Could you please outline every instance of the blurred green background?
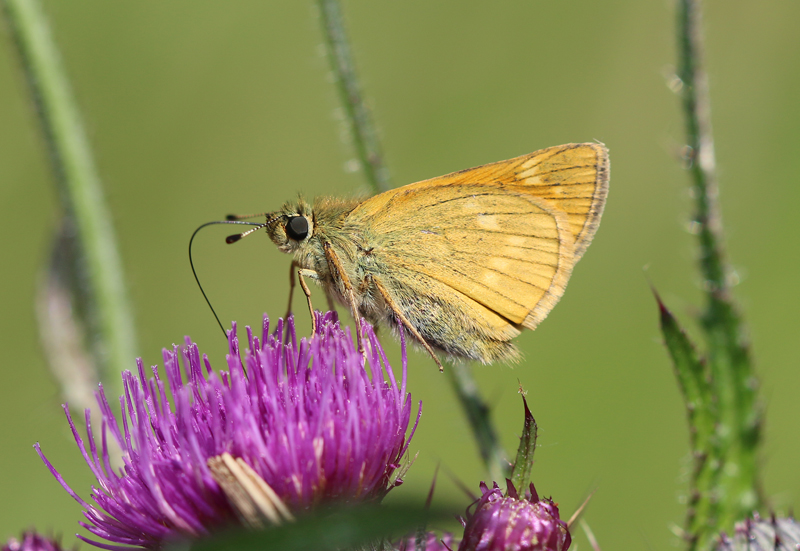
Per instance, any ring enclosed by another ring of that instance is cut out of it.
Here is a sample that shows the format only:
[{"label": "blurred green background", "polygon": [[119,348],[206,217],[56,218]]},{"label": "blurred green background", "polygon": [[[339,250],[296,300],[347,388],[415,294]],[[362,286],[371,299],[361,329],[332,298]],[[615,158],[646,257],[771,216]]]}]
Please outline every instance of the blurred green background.
[{"label": "blurred green background", "polygon": [[[541,429],[534,478],[540,493],[553,496],[567,518],[592,490],[598,489],[585,516],[604,549],[669,549],[679,543],[671,528],[682,523],[688,461],[684,411],[659,334],[649,279],[687,326],[700,301],[693,237],[686,231],[691,206],[685,175],[676,160],[684,132],[677,99],[666,86],[674,59],[672,2],[570,0],[558,2],[406,1],[344,2],[356,60],[382,136],[389,168],[398,185],[568,142],[600,140],[611,149],[610,197],[598,236],[575,272],[565,297],[540,328],[517,339],[527,358],[521,365],[475,368],[509,450],[515,447],[521,424],[520,381]],[[161,363],[160,349],[190,334],[220,368],[226,348],[190,274],[186,253],[188,237],[198,225],[229,213],[273,210],[296,193],[345,195],[365,191],[361,175],[345,170],[353,153],[345,139],[313,2],[104,2],[98,0],[45,3],[89,132],[115,222],[136,314],[141,354],[147,364]],[[742,280],[736,290],[750,327],[767,410],[763,463],[765,492],[778,512],[797,507],[800,488],[798,424],[800,373],[796,342],[800,305],[797,206],[800,201],[800,83],[799,2],[715,0],[705,3],[706,48],[728,250]],[[2,354],[0,488],[0,539],[31,526],[60,533],[71,545],[81,511],[45,470],[31,447],[36,440],[71,485],[86,498],[92,481],[73,443],[41,351],[34,316],[34,292],[58,217],[54,188],[42,141],[6,28],[0,50],[0,233],[4,236],[0,328]],[[410,365],[410,390],[425,403],[422,421],[411,448],[421,453],[399,493],[424,499],[436,465],[441,465],[436,499],[468,503],[450,476],[474,488],[487,476],[447,381],[424,354],[415,352]],[[262,311],[276,317],[284,312],[289,261],[261,235],[227,248],[224,227],[201,233],[195,257],[203,283],[222,319],[258,325]],[[393,359],[399,356],[398,344],[385,338]]]}]

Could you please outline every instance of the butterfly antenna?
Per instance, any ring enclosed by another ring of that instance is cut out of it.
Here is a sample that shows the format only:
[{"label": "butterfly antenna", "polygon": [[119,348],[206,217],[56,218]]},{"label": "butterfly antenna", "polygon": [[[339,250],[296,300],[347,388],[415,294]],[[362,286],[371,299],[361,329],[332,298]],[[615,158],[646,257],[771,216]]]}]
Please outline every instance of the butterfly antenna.
[{"label": "butterfly antenna", "polygon": [[226,237],[226,243],[230,244],[234,243],[268,225],[267,223],[263,223],[259,224],[243,222],[227,221],[227,223],[235,223],[246,224],[254,226],[253,228],[244,232],[238,234],[234,234]]},{"label": "butterfly antenna", "polygon": [[263,217],[267,216],[271,213],[256,213],[254,214],[229,214],[225,216],[226,221],[236,221],[250,218]]},{"label": "butterfly antenna", "polygon": [[[265,226],[265,224],[259,224],[228,219],[224,221],[214,221],[205,223],[201,225],[195,230],[190,238],[188,249],[190,265],[193,275],[200,290],[205,300],[213,314],[226,339],[227,339],[227,333],[210,301],[207,296],[201,284],[193,262],[192,249],[193,241],[198,232],[207,226],[219,224],[238,224],[256,226],[256,227],[244,233],[233,236],[229,236],[225,241],[231,243],[237,241],[246,235],[251,233]],[[233,237],[238,239],[228,240]]]}]

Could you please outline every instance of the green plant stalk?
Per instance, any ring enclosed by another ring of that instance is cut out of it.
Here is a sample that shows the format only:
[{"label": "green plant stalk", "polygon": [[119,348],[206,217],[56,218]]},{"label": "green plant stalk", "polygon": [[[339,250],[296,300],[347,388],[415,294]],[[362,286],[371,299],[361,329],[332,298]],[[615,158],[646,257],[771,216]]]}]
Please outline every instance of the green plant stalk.
[{"label": "green plant stalk", "polygon": [[96,334],[92,336],[101,377],[110,388],[118,389],[121,370],[130,368],[135,358],[135,340],[131,309],[127,298],[122,268],[109,212],[105,202],[89,144],[58,52],[41,6],[37,0],[4,0],[4,11],[24,69],[45,138],[65,216],[72,218],[75,223],[78,243],[85,263],[84,291],[90,298],[88,305]]},{"label": "green plant stalk", "polygon": [[500,483],[511,476],[511,467],[500,444],[497,432],[491,420],[491,412],[481,396],[471,372],[470,368],[467,364],[452,362],[447,370],[453,388],[463,408],[475,437],[479,452],[492,480]]},{"label": "green plant stalk", "polygon": [[[393,188],[383,159],[379,138],[368,109],[362,95],[345,28],[339,0],[318,0],[320,14],[329,58],[345,111],[347,123],[366,179],[375,194]],[[450,371],[450,382],[466,414],[480,451],[481,457],[494,480],[501,481],[511,473],[490,417],[489,409],[482,398],[467,366],[453,365]]]},{"label": "green plant stalk", "polygon": [[368,108],[363,98],[345,28],[341,8],[338,0],[318,0],[328,55],[345,113],[346,122],[364,174],[374,193],[386,191],[393,187],[388,170],[384,163],[379,137]]},{"label": "green plant stalk", "polygon": [[707,354],[713,394],[717,402],[718,420],[719,456],[707,458],[720,463],[720,476],[714,491],[701,499],[718,500],[719,518],[697,518],[689,533],[697,536],[697,548],[704,549],[710,544],[711,529],[731,531],[734,521],[743,519],[762,504],[757,468],[757,451],[760,440],[761,408],[757,398],[758,383],[754,374],[743,322],[731,296],[729,280],[730,268],[724,254],[722,225],[720,216],[707,78],[703,68],[700,0],[679,0],[678,7],[679,78],[682,82],[682,96],[687,136],[689,172],[691,176],[700,249],[699,263],[706,293],[706,307],[700,321],[707,340]]}]

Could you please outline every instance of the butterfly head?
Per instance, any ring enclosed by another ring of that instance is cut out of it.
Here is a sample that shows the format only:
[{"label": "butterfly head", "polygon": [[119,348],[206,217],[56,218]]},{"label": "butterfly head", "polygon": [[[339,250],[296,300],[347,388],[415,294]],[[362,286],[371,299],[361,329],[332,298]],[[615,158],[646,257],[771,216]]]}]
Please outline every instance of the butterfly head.
[{"label": "butterfly head", "polygon": [[270,238],[282,252],[291,254],[305,246],[314,233],[314,222],[311,206],[301,199],[295,202],[285,204],[281,210],[267,215],[266,229]]}]

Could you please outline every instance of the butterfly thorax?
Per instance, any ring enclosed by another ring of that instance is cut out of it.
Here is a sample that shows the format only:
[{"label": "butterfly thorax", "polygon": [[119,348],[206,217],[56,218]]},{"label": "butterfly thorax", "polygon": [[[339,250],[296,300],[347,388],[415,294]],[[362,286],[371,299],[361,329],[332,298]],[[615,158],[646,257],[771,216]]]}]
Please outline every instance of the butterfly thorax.
[{"label": "butterfly thorax", "polygon": [[315,199],[308,216],[311,220],[312,231],[308,239],[300,243],[293,253],[295,260],[299,267],[315,271],[321,283],[332,283],[334,278],[331,272],[330,262],[325,252],[326,243],[332,247],[336,254],[343,264],[348,276],[353,276],[352,267],[355,261],[359,243],[363,241],[359,231],[347,222],[347,215],[362,201],[358,199],[342,199],[326,197],[321,197]]}]

